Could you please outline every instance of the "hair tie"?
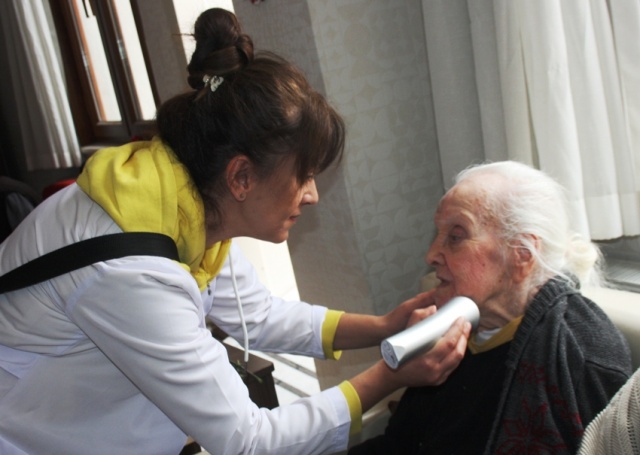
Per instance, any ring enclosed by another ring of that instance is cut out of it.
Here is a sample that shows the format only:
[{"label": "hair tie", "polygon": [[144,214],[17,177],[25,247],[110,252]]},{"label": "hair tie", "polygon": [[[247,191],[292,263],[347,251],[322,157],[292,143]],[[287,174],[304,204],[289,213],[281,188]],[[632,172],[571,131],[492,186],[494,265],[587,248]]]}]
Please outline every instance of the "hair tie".
[{"label": "hair tie", "polygon": [[224,80],[221,76],[215,76],[217,75],[211,76],[205,75],[203,78],[205,88],[208,84],[210,86],[211,92],[215,92],[220,85],[221,85]]}]

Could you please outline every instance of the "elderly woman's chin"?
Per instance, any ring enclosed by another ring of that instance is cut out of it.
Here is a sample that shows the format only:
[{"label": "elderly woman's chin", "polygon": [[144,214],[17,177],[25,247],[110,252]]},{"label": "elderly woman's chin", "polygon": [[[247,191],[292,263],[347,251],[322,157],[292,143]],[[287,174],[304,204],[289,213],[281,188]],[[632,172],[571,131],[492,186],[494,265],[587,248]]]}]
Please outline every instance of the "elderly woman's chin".
[{"label": "elderly woman's chin", "polygon": [[440,283],[435,289],[435,303],[438,308],[446,303],[457,295],[454,287],[446,284]]}]

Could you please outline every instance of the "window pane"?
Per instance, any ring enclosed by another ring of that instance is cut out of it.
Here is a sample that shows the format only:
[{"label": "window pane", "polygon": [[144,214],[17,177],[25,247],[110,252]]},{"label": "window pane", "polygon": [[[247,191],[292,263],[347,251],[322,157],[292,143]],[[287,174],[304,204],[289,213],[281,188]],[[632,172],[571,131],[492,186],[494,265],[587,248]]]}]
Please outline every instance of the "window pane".
[{"label": "window pane", "polygon": [[112,0],[116,13],[124,45],[124,50],[120,42],[120,51],[122,60],[128,68],[134,86],[138,112],[139,120],[151,120],[155,117],[156,107],[144,59],[136,26],[130,4],[130,0]]},{"label": "window pane", "polygon": [[82,0],[74,0],[74,13],[77,22],[84,66],[92,88],[95,106],[100,121],[118,121],[122,120],[115,93],[114,85],[110,73],[96,17],[91,10],[90,3]]}]

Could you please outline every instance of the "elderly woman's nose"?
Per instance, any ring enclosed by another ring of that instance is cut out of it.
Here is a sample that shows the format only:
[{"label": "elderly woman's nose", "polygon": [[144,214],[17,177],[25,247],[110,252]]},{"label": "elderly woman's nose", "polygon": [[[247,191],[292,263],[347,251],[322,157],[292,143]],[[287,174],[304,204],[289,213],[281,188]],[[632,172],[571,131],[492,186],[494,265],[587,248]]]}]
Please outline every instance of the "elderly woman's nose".
[{"label": "elderly woman's nose", "polygon": [[441,255],[436,241],[434,241],[428,250],[425,255],[425,262],[429,265],[436,265],[442,262],[442,255]]}]

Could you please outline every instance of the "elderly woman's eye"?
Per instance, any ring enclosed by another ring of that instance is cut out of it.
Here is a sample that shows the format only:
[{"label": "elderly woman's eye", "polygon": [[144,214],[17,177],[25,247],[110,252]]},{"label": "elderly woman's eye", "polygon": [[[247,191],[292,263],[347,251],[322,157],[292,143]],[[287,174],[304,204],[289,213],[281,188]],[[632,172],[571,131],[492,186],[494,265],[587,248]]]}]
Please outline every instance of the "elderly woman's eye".
[{"label": "elderly woman's eye", "polygon": [[464,232],[463,232],[459,229],[453,229],[448,235],[448,243],[451,244],[456,244],[460,242],[464,239]]}]

